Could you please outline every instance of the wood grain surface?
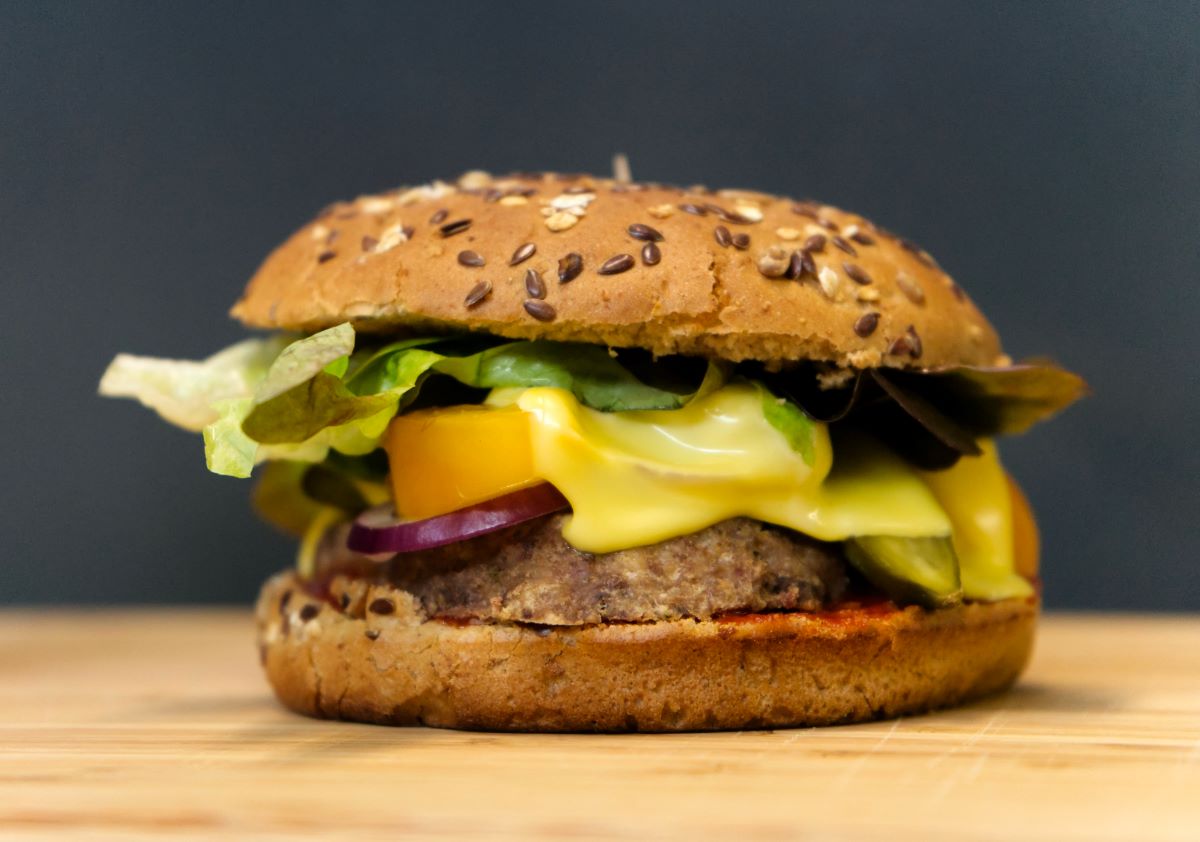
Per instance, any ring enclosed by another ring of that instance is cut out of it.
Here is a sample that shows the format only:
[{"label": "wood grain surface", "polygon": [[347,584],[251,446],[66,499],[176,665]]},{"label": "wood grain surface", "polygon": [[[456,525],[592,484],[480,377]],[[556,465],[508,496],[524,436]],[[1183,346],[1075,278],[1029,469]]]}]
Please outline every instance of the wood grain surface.
[{"label": "wood grain surface", "polygon": [[669,735],[509,735],[389,728],[307,720],[278,708],[259,674],[248,611],[204,609],[150,609],[127,611],[12,611],[0,613],[0,839],[306,838],[457,839],[880,839],[1200,839],[1200,618],[1107,615],[1051,616],[1045,620],[1034,664],[1014,692],[963,709],[891,722],[813,730]]}]

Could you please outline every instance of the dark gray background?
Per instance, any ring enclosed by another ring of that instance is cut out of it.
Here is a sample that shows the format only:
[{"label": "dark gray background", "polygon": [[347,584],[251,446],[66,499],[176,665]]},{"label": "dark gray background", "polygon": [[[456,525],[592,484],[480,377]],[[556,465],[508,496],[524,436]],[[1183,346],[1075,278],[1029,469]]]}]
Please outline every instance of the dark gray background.
[{"label": "dark gray background", "polygon": [[613,151],[628,152],[637,177],[670,182],[749,187],[817,197],[864,213],[926,245],[989,312],[1014,356],[1047,352],[1089,377],[1096,396],[1003,450],[1041,515],[1047,598],[1052,606],[1200,609],[1197,318],[1200,314],[1200,3],[608,3],[336,4],[295,2],[270,6],[199,4],[0,4],[0,275],[3,279],[0,396],[3,535],[0,600],[11,602],[248,601],[266,574],[290,563],[291,543],[255,521],[246,504],[249,484],[206,474],[200,439],[170,428],[136,404],[95,398],[96,381],[116,351],[199,358],[244,335],[225,311],[267,250],[331,199],[478,168],[606,171]]}]

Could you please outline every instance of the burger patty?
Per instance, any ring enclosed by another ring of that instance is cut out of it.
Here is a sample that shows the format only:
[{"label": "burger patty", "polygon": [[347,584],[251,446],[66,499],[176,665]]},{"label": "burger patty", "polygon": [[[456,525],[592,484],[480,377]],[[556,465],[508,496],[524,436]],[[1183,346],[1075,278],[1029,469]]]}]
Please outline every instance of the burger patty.
[{"label": "burger patty", "polygon": [[845,566],[833,547],[745,518],[731,519],[698,532],[648,546],[602,554],[580,553],[562,538],[563,515],[556,515],[446,547],[395,556],[380,573],[392,587],[414,594],[428,616],[555,625],[580,625],[617,621],[650,621],[686,618],[707,619],[719,613],[779,610],[812,611],[841,598],[846,586]]}]

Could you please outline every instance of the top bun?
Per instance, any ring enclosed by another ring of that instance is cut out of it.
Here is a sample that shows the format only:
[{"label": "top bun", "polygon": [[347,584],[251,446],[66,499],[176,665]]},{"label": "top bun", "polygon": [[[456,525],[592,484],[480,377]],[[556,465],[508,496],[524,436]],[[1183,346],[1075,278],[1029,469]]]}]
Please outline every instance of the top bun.
[{"label": "top bun", "polygon": [[1004,362],[996,332],[963,292],[924,250],[861,217],[826,205],[740,190],[683,189],[578,175],[520,174],[501,177],[470,171],[453,184],[440,182],[335,204],[273,251],[231,312],[247,326],[310,332],[347,321],[364,331],[482,331],[506,337],[566,340],[768,363],[817,360],[854,368],[990,365]]}]

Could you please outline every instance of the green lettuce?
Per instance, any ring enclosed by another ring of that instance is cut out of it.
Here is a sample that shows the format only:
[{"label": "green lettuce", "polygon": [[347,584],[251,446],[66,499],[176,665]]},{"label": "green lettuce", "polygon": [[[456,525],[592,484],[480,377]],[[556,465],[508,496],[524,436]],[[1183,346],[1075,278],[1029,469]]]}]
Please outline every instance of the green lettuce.
[{"label": "green lettuce", "polygon": [[641,382],[602,347],[571,343],[535,342],[512,342],[465,356],[448,356],[425,347],[445,340],[427,339],[403,341],[380,350],[341,378],[324,371],[266,401],[257,400],[241,426],[246,435],[263,444],[302,443],[324,432],[352,424],[390,419],[414,397],[423,378],[433,374],[447,375],[467,386],[483,389],[547,386],[570,390],[583,404],[602,411],[623,411],[641,409],[676,409],[688,401],[695,392],[683,394]]},{"label": "green lettuce", "polygon": [[546,386],[567,389],[586,405],[602,411],[678,408],[696,395],[719,387],[727,378],[727,368],[710,364],[698,389],[676,384],[670,388],[641,381],[604,347],[575,343],[520,340],[478,350],[480,342],[460,337],[431,337],[402,340],[377,349],[356,351],[354,328],[346,323],[288,343],[285,338],[244,341],[203,361],[162,360],[119,354],[101,380],[101,394],[136,398],[174,424],[203,433],[207,466],[213,473],[248,478],[256,465],[267,460],[319,463],[333,454],[362,455],[375,450],[391,418],[415,399],[425,378],[441,374],[475,389]]},{"label": "green lettuce", "polygon": [[795,403],[776,396],[761,383],[754,382],[761,394],[764,418],[784,436],[793,450],[800,454],[807,464],[812,465],[815,458],[815,424]]},{"label": "green lettuce", "polygon": [[285,336],[267,339],[250,339],[235,344],[202,361],[177,360],[118,354],[104,372],[99,387],[100,395],[133,398],[156,412],[167,421],[190,431],[198,432],[222,417],[224,403],[250,397],[289,342]]}]

